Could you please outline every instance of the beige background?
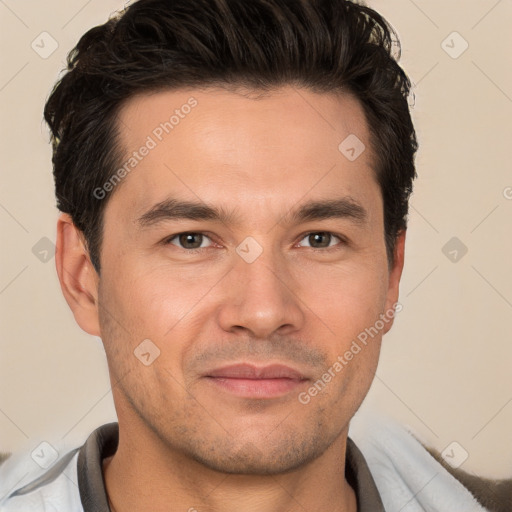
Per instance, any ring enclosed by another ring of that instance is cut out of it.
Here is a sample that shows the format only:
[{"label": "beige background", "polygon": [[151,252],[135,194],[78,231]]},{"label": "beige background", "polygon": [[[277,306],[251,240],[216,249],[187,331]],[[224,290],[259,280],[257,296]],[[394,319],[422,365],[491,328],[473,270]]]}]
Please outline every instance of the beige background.
[{"label": "beige background", "polygon": [[[511,262],[512,176],[510,163],[512,102],[511,30],[512,2],[505,0],[387,0],[368,3],[383,14],[397,30],[403,44],[402,64],[416,86],[413,114],[420,143],[417,167],[419,175],[412,201],[405,268],[401,289],[402,309],[391,332],[384,339],[382,357],[375,381],[364,406],[376,408],[411,426],[425,440],[441,450],[455,440],[470,454],[462,468],[488,476],[512,475],[512,279]],[[101,341],[84,334],[76,325],[60,292],[51,252],[44,261],[47,239],[55,242],[55,210],[48,138],[42,119],[43,104],[68,52],[83,32],[101,22],[126,2],[110,0],[68,1],[0,0],[1,33],[0,102],[2,108],[0,218],[2,241],[0,280],[1,322],[0,450],[33,450],[42,439],[54,444],[82,442],[95,427],[116,419]],[[460,248],[450,246],[444,251],[459,250],[455,263],[443,253],[444,245],[455,236]],[[50,35],[59,46],[51,56],[38,54],[52,50]],[[468,253],[461,257],[460,244],[466,245]],[[465,52],[453,59],[464,47],[466,41],[469,46]]]}]

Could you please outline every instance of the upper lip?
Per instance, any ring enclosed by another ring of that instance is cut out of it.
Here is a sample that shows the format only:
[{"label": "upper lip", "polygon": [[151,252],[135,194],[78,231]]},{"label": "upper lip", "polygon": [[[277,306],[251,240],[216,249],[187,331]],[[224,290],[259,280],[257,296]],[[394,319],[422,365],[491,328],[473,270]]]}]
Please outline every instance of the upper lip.
[{"label": "upper lip", "polygon": [[230,365],[209,371],[205,376],[210,377],[239,378],[242,379],[270,379],[285,378],[297,380],[303,380],[306,378],[298,371],[285,365],[279,364],[273,364],[261,367],[250,364],[244,363],[242,364],[238,364]]}]

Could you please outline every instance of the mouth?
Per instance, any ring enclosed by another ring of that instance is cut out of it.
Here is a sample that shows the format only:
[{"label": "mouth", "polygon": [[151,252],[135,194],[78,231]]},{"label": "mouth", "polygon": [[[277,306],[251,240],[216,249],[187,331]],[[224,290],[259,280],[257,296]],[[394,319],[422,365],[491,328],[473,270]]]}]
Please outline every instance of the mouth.
[{"label": "mouth", "polygon": [[249,364],[238,364],[220,368],[210,371],[204,376],[212,385],[221,390],[243,398],[253,398],[262,399],[279,397],[291,392],[304,385],[305,382],[310,380],[297,370],[281,364],[276,364],[260,367]]}]

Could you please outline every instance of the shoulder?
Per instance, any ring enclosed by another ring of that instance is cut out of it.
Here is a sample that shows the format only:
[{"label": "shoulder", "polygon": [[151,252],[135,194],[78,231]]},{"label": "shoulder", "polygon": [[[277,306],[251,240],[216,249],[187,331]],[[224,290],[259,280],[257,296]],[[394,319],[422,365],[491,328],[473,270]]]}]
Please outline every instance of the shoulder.
[{"label": "shoulder", "polygon": [[497,480],[481,477],[467,472],[459,468],[455,468],[450,465],[446,461],[438,451],[430,447],[425,446],[425,448],[431,456],[449,472],[454,477],[467,488],[478,501],[482,505],[492,512],[508,512],[512,511],[512,479],[503,479]]},{"label": "shoulder", "polygon": [[477,485],[479,477],[468,478],[468,474],[460,470],[455,470],[446,463],[438,453],[425,447],[410,431],[392,420],[380,415],[366,411],[356,414],[350,425],[350,436],[364,455],[385,506],[386,510],[400,509],[404,512],[427,510],[445,511],[462,510],[466,512],[493,512],[510,511],[510,481],[503,481],[508,483],[508,491],[503,487],[503,500],[509,499],[508,504],[489,500],[487,496],[481,493]]},{"label": "shoulder", "polygon": [[65,510],[69,512],[82,512],[77,480],[77,462],[79,447],[65,452],[50,464],[43,463],[39,464],[34,460],[37,454],[20,452],[11,455],[0,465],[0,512],[53,512],[59,510]]}]

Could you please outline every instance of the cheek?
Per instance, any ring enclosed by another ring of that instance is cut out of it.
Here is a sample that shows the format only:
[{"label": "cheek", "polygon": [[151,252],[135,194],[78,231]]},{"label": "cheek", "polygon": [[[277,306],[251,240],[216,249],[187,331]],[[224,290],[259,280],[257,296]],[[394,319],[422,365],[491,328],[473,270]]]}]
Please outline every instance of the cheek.
[{"label": "cheek", "polygon": [[141,335],[152,335],[161,339],[178,322],[188,314],[201,300],[208,283],[198,277],[194,278],[191,273],[183,274],[180,270],[167,265],[149,268],[143,261],[133,262],[125,261],[123,267],[119,266],[109,274],[110,279],[105,285],[110,293],[108,297],[111,305],[121,317],[125,318],[132,325],[134,334]]},{"label": "cheek", "polygon": [[318,266],[314,272],[304,272],[301,277],[302,299],[325,323],[334,337],[343,343],[349,338],[355,337],[364,329],[373,325],[383,311],[386,304],[387,274],[383,266],[352,262],[337,266]]},{"label": "cheek", "polygon": [[149,339],[159,350],[159,366],[163,365],[177,376],[181,373],[180,366],[192,339],[199,339],[209,312],[205,310],[205,295],[213,286],[218,279],[195,276],[190,272],[180,272],[166,264],[149,269],[145,266],[135,263],[130,268],[126,261],[124,267],[119,266],[108,274],[108,281],[102,283],[102,296],[105,310],[108,314],[103,315],[102,329],[105,334],[105,341],[112,355],[111,359],[114,363],[133,359],[132,363],[136,365],[133,353],[143,341]]},{"label": "cheek", "polygon": [[378,320],[385,307],[387,279],[387,274],[384,266],[365,264],[361,261],[329,268],[317,268],[313,278],[311,272],[303,277],[304,292],[301,298],[311,310],[310,335],[324,349],[327,356],[326,363],[326,373],[318,376],[323,382],[330,380],[321,395],[325,395],[317,403],[329,404],[334,407],[338,403],[340,411],[357,406],[365,396],[371,384],[378,362],[383,331]]}]

